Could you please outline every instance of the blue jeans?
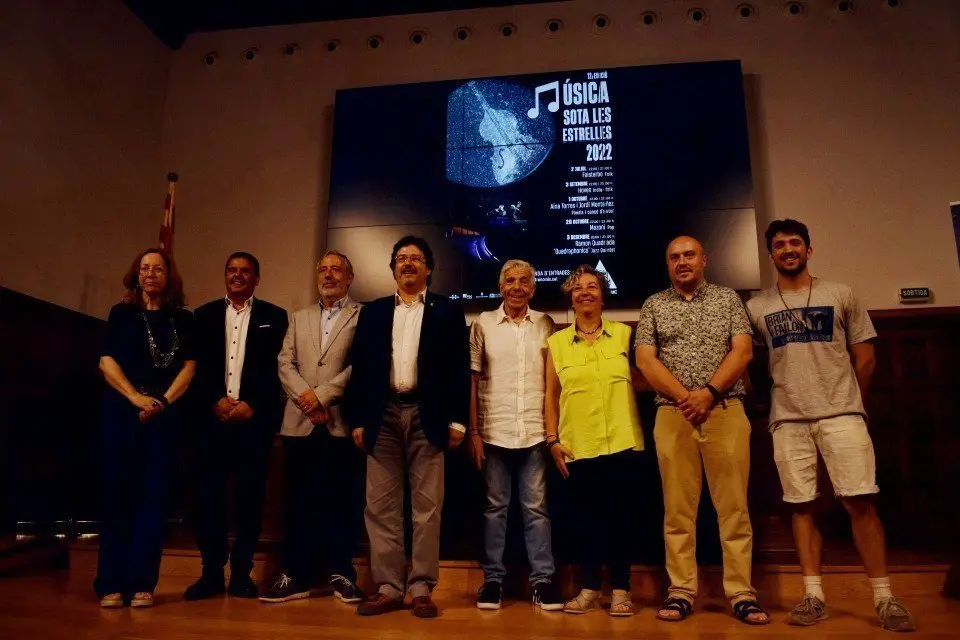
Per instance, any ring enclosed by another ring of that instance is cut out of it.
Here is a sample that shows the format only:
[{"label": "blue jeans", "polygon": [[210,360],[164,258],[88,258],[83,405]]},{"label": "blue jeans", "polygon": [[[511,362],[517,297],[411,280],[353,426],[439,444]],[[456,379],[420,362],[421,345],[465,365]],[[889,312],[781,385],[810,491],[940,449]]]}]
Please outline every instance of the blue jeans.
[{"label": "blue jeans", "polygon": [[524,535],[531,572],[529,579],[531,584],[551,581],[555,570],[552,552],[550,519],[547,511],[544,452],[540,445],[524,449],[508,449],[484,444],[485,459],[484,472],[487,489],[487,503],[485,511],[484,551],[481,563],[485,581],[502,582],[506,572],[503,563],[503,556],[513,480],[516,476],[524,528]]}]

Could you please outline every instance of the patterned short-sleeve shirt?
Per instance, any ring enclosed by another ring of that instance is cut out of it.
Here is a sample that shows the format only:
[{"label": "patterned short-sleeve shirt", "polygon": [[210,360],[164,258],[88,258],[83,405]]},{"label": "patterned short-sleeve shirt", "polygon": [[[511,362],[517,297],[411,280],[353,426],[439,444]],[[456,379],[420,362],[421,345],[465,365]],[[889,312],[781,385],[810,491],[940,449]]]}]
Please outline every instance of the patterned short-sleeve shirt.
[{"label": "patterned short-sleeve shirt", "polygon": [[[710,380],[731,348],[731,339],[736,335],[753,333],[742,302],[734,290],[702,281],[692,299],[688,301],[673,288],[652,295],[644,303],[638,321],[634,346],[651,345],[657,347],[659,359],[684,387],[691,390],[704,387]],[[726,397],[743,397],[746,391],[741,379],[725,392]],[[656,399],[657,405],[673,404],[671,400],[658,393]]]}]

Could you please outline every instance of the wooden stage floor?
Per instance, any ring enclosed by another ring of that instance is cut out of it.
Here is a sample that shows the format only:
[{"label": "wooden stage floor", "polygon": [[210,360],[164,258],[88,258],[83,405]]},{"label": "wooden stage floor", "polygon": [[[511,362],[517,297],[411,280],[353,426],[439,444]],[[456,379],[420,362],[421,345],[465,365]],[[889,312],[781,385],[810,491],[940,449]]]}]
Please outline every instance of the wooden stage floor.
[{"label": "wooden stage floor", "polygon": [[[436,595],[443,614],[436,620],[417,620],[405,610],[374,618],[359,618],[352,607],[325,596],[270,606],[254,601],[223,598],[189,603],[182,600],[182,591],[193,579],[181,576],[162,576],[157,594],[157,606],[151,609],[101,610],[93,593],[89,572],[64,572],[0,579],[0,638],[59,639],[157,639],[168,640],[215,639],[283,640],[296,638],[355,639],[359,638],[438,640],[476,638],[520,639],[621,638],[891,638],[892,634],[878,629],[870,602],[865,598],[844,599],[840,594],[828,606],[832,618],[812,629],[790,627],[784,623],[785,611],[771,605],[774,622],[766,627],[748,627],[732,619],[721,600],[701,600],[694,616],[682,623],[664,623],[654,619],[654,601],[640,601],[642,607],[634,618],[614,619],[599,611],[581,617],[540,611],[525,602],[506,602],[501,612],[476,611],[470,597],[462,591],[441,591]],[[902,598],[918,618],[920,630],[911,637],[960,638],[960,601],[948,600],[932,593],[926,597],[915,595]]]}]

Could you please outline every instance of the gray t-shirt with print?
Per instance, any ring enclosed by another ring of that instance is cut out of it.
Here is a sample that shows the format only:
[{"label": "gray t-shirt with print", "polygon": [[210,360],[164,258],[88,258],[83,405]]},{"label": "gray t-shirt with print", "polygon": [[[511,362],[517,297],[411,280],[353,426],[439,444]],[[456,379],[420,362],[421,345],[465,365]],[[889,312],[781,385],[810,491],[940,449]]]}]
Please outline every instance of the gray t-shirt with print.
[{"label": "gray t-shirt with print", "polygon": [[[867,312],[857,301],[850,287],[844,284],[814,279],[812,290],[783,292],[783,300],[776,288],[764,290],[747,302],[747,311],[751,322],[756,329],[755,337],[764,341],[769,351],[769,365],[773,383],[769,424],[771,431],[783,422],[810,421],[851,414],[866,415],[848,347],[876,337],[876,332]],[[805,308],[809,294],[811,302]]]}]

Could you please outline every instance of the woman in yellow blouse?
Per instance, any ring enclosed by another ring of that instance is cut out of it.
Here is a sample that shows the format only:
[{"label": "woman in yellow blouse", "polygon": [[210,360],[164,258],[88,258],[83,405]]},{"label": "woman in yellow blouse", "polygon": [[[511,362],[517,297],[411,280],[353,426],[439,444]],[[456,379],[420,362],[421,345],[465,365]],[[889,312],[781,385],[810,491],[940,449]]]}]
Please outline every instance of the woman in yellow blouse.
[{"label": "woman in yellow blouse", "polygon": [[633,606],[630,594],[630,550],[632,534],[622,500],[633,471],[633,452],[643,450],[643,439],[636,405],[635,390],[630,362],[630,329],[627,325],[602,318],[603,299],[608,292],[607,275],[588,265],[582,265],[571,272],[562,287],[563,294],[570,296],[575,316],[575,323],[549,337],[545,398],[546,443],[562,476],[570,481],[571,503],[580,524],[578,547],[582,588],[578,596],[564,605],[564,612],[580,615],[600,608],[601,566],[607,564],[613,593],[609,614],[615,616],[633,616]]}]

